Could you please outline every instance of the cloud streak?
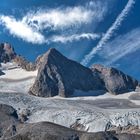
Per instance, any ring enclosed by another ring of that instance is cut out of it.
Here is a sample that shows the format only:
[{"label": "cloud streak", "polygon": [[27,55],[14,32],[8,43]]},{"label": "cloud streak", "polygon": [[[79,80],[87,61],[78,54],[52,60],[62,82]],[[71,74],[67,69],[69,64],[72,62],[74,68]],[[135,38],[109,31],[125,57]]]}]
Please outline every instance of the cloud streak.
[{"label": "cloud streak", "polygon": [[80,34],[76,34],[69,36],[55,36],[50,39],[51,42],[55,42],[66,43],[76,41],[78,41],[82,39],[95,40],[100,38],[101,36],[102,35],[91,33],[84,33]]},{"label": "cloud streak", "polygon": [[123,57],[140,49],[140,38],[139,40],[140,32],[140,28],[137,28],[133,30],[122,36],[120,36],[116,38],[112,41],[106,44],[106,45],[103,50],[99,53],[100,56],[104,58],[105,62],[103,62],[107,65],[113,64],[115,62]]},{"label": "cloud streak", "polygon": [[121,26],[122,22],[128,14],[135,3],[135,0],[129,0],[125,7],[122,11],[118,16],[112,26],[108,29],[106,33],[99,42],[96,47],[93,48],[89,54],[85,56],[85,58],[80,62],[84,65],[87,65],[97,52],[103,48],[106,43],[112,36],[117,29]]}]

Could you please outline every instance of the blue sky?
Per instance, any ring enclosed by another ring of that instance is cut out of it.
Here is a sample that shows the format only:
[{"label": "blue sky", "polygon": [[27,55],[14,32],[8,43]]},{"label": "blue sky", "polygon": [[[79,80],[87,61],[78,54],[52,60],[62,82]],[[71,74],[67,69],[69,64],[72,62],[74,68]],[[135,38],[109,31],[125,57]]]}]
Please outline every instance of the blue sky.
[{"label": "blue sky", "polygon": [[16,0],[1,0],[0,9],[0,42],[8,42],[12,44],[18,54],[25,56],[29,60],[34,61],[37,56],[45,52],[50,48],[54,47],[66,56],[83,64],[83,65],[90,66],[95,63],[100,63],[106,65],[115,67],[131,75],[140,80],[140,15],[139,17],[140,9],[140,1],[138,0],[79,0],[67,0],[63,1],[59,0],[26,0],[22,1]]}]

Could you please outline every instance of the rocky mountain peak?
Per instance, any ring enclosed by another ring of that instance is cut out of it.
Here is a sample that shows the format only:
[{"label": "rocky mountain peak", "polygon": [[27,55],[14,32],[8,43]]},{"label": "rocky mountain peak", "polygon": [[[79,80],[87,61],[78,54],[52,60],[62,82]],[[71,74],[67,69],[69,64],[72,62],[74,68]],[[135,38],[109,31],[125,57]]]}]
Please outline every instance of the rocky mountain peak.
[{"label": "rocky mountain peak", "polygon": [[[23,57],[17,54],[16,53],[14,50],[14,48],[8,43],[0,43],[0,63],[15,62],[21,67],[26,70],[29,71],[37,70],[36,69],[36,65],[31,62],[28,61]],[[0,74],[1,76],[1,72]]]},{"label": "rocky mountain peak", "polygon": [[0,46],[0,62],[5,62],[3,63],[9,62],[15,58],[16,56],[16,54],[12,46],[8,43],[1,43]]},{"label": "rocky mountain peak", "polygon": [[67,58],[60,53],[55,49],[50,49],[49,51],[44,54],[41,58],[38,58],[41,60],[41,64],[38,71],[38,75],[34,84],[31,88],[30,91],[30,93],[37,96],[41,96],[46,97],[59,95],[62,96],[70,96],[75,93],[73,92],[76,90],[81,90],[86,91],[93,90],[104,89],[102,85],[101,80],[95,75],[94,75],[90,69],[85,67],[78,63]]},{"label": "rocky mountain peak", "polygon": [[[64,59],[68,59],[64,56],[54,48],[52,48],[50,49],[44,54],[43,53],[42,60],[44,62],[49,63],[49,62],[51,63],[60,64],[56,61],[61,61],[62,60],[63,62]],[[46,63],[44,63],[44,64],[45,64]]]},{"label": "rocky mountain peak", "polygon": [[124,73],[123,72],[112,67],[106,67],[102,65],[96,64],[94,65],[93,65],[91,69],[93,72],[94,73],[96,72],[103,81],[105,84],[106,89],[111,93],[115,94],[119,94],[127,92],[134,91],[138,85],[138,81],[133,78],[130,76]]}]

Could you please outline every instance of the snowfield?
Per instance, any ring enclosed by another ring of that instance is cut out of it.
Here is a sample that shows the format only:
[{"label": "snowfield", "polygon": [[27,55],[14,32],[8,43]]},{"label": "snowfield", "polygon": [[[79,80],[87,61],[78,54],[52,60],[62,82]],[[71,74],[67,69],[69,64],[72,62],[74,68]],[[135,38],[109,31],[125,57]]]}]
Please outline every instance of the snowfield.
[{"label": "snowfield", "polygon": [[7,64],[2,64],[1,70],[5,74],[0,76],[0,91],[5,92],[7,92],[7,90],[13,92],[18,92],[20,91],[22,93],[27,93],[29,89],[34,82],[35,79],[37,75],[37,71],[28,72],[19,67],[14,63],[5,63]]},{"label": "snowfield", "polygon": [[[136,98],[140,95],[140,93],[132,92],[115,96],[108,93],[102,95],[101,91],[99,96],[91,96],[94,92],[90,91],[87,97],[83,96],[86,94],[81,91],[75,91],[75,96],[82,92],[83,97],[78,97],[64,98],[58,97],[48,98],[44,98],[32,96],[27,93],[29,89],[34,82],[35,78],[37,75],[37,71],[32,72],[28,72],[20,68],[14,64],[9,64],[3,64],[1,68],[5,75],[0,76],[0,103],[8,104],[12,106],[16,109],[19,114],[26,109],[30,110],[30,114],[28,117],[27,123],[31,123],[43,121],[47,121],[56,123],[64,126],[86,131],[91,132],[105,131],[107,129],[113,126],[126,126],[131,125],[140,127],[140,98]],[[100,91],[96,91],[97,94]]]}]

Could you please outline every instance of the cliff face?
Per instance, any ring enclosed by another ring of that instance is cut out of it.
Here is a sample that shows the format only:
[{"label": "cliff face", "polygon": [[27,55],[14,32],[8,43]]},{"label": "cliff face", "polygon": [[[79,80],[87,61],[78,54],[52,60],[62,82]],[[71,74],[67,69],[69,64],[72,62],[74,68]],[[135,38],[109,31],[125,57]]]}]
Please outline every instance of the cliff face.
[{"label": "cliff face", "polygon": [[109,92],[113,94],[121,94],[126,92],[135,91],[135,90],[138,85],[138,81],[132,78],[132,77],[125,74],[123,72],[111,67],[112,68],[105,67],[102,65],[96,64],[98,65],[95,65],[91,68],[93,72],[93,73],[97,73],[104,83],[107,90]]},{"label": "cliff face", "polygon": [[1,43],[0,46],[0,62],[5,62],[3,63],[9,62],[15,58],[16,56],[16,54],[14,50],[10,44],[6,43]]},{"label": "cliff face", "polygon": [[98,77],[98,75],[92,73],[92,71],[88,68],[85,67],[74,61],[68,59],[61,54],[56,50],[54,49],[50,49],[47,53],[43,55],[41,59],[41,63],[39,68],[38,75],[34,84],[31,88],[30,91],[31,94],[38,96],[47,97],[59,95],[64,97],[71,96],[74,92],[75,89],[84,91],[95,90],[104,89],[102,82]]}]

